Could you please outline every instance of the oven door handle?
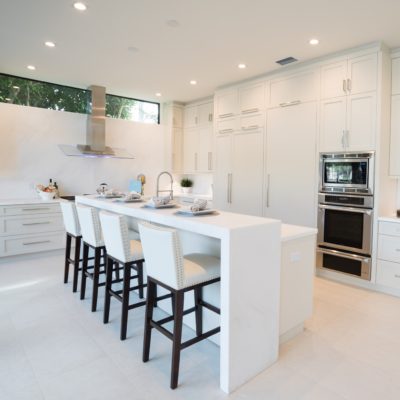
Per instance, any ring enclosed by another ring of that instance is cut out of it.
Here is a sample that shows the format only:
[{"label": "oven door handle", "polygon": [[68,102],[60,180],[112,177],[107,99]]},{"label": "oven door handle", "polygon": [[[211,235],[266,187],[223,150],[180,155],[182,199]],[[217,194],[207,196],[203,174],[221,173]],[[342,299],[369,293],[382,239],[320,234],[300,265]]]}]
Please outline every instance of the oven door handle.
[{"label": "oven door handle", "polygon": [[335,210],[340,211],[344,211],[355,212],[365,214],[371,216],[373,211],[368,209],[357,208],[353,207],[347,207],[335,206],[320,204],[317,206],[321,209]]},{"label": "oven door handle", "polygon": [[358,255],[351,255],[340,251],[327,249],[317,248],[317,253],[327,254],[336,256],[348,259],[360,261],[366,263],[370,263],[371,259],[367,257]]}]

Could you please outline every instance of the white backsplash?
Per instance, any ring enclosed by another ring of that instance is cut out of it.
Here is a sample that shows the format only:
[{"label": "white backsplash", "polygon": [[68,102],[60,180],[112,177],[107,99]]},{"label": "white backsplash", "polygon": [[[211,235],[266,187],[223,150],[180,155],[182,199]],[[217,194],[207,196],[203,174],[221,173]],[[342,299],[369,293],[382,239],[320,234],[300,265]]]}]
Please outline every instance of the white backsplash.
[{"label": "white backsplash", "polygon": [[136,157],[132,160],[67,157],[58,149],[58,144],[72,144],[85,143],[86,133],[86,115],[0,103],[0,198],[21,198],[35,196],[34,185],[38,183],[47,184],[50,177],[57,182],[62,194],[72,194],[93,193],[100,182],[107,182],[111,187],[127,191],[129,179],[136,178],[139,173],[146,174],[145,194],[151,195],[155,192],[156,178],[159,172],[165,169],[166,162],[164,149],[165,143],[164,126],[139,123],[115,119],[107,119],[106,128],[106,141],[109,146],[124,148]]}]

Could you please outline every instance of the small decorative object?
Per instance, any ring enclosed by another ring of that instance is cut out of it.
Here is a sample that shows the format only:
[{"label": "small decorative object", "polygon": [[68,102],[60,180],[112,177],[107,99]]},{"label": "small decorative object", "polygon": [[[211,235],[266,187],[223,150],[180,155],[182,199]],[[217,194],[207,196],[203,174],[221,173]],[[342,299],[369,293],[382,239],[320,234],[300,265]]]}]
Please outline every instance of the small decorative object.
[{"label": "small decorative object", "polygon": [[101,183],[97,189],[96,190],[96,191],[99,195],[104,196],[105,194],[109,189],[107,183]]},{"label": "small decorative object", "polygon": [[41,184],[37,184],[39,185],[36,185],[36,192],[38,193],[42,200],[48,201],[53,199],[56,197],[57,191],[57,189],[52,185],[51,187],[50,185],[45,187],[45,186]]},{"label": "small decorative object", "polygon": [[182,190],[183,193],[191,193],[193,184],[193,181],[187,178],[182,178],[180,183]]}]

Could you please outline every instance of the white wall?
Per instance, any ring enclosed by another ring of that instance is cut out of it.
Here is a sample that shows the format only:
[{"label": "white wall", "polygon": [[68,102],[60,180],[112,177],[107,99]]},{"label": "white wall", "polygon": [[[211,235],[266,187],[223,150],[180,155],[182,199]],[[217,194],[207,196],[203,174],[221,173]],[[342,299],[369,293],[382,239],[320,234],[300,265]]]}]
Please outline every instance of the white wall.
[{"label": "white wall", "polygon": [[135,156],[135,160],[66,157],[56,145],[85,143],[86,133],[86,115],[0,103],[0,198],[19,198],[35,196],[33,186],[38,183],[48,184],[49,177],[58,182],[61,194],[72,194],[93,193],[100,182],[107,182],[111,187],[127,191],[129,179],[134,178],[140,173],[145,173],[147,180],[144,193],[150,195],[155,193],[156,177],[159,172],[165,169],[165,130],[163,125],[152,125],[114,119],[107,119],[106,130],[106,143],[110,146],[125,148]]}]

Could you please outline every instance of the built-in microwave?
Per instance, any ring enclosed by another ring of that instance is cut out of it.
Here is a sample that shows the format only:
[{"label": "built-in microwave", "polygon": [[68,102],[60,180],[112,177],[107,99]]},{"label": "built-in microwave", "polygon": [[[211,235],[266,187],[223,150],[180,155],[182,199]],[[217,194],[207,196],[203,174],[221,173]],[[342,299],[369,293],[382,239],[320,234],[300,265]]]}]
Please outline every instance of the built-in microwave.
[{"label": "built-in microwave", "polygon": [[374,152],[353,153],[351,152],[345,153],[321,153],[320,158],[320,186],[319,191],[323,193],[349,193],[369,195],[373,195],[374,179]]}]

